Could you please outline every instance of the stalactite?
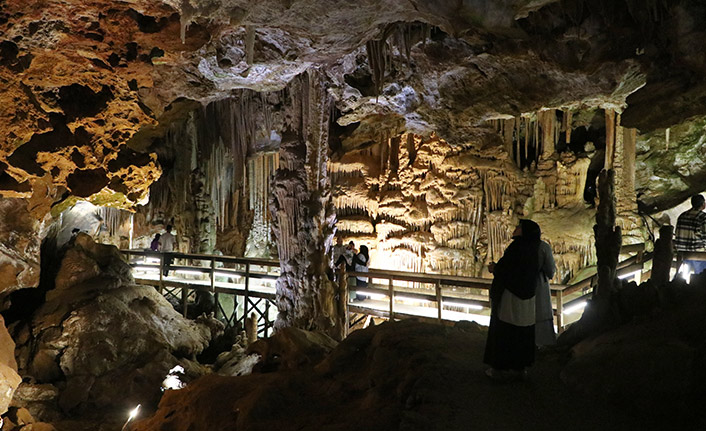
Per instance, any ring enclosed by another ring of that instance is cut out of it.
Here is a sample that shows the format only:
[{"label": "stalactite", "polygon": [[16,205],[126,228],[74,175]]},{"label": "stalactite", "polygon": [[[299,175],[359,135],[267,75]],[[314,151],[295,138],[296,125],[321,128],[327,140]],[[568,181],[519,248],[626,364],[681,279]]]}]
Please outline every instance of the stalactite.
[{"label": "stalactite", "polygon": [[131,213],[116,208],[108,207],[100,207],[96,210],[106,226],[107,232],[110,237],[114,237],[120,234],[122,226],[130,217]]},{"label": "stalactite", "polygon": [[369,67],[370,67],[376,96],[381,94],[388,62],[388,47],[386,39],[380,40],[369,40],[366,45]]},{"label": "stalactite", "polygon": [[541,150],[537,152],[540,153],[542,158],[549,158],[555,151],[558,136],[556,124],[556,113],[554,109],[548,110],[537,112],[537,121],[542,131],[541,146]]},{"label": "stalactite", "polygon": [[564,123],[563,128],[565,132],[565,140],[566,144],[571,144],[571,136],[573,127],[572,126],[573,116],[573,112],[568,109],[564,111],[563,122]]},{"label": "stalactite", "polygon": [[247,25],[246,28],[245,47],[246,45],[246,62],[249,66],[253,64],[254,56],[254,52],[255,38],[256,34],[255,31],[255,27],[251,25]]}]

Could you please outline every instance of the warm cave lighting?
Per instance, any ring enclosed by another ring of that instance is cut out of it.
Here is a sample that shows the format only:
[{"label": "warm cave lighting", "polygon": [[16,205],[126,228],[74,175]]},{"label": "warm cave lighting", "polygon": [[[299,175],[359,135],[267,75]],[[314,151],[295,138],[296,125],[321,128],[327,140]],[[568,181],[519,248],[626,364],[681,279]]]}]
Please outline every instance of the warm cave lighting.
[{"label": "warm cave lighting", "polygon": [[565,308],[562,312],[562,314],[570,314],[578,312],[582,310],[586,307],[587,303],[586,301],[582,301],[570,306]]},{"label": "warm cave lighting", "polygon": [[682,263],[679,269],[679,272],[682,277],[686,282],[688,284],[690,283],[690,279],[691,273],[689,266],[686,264]]},{"label": "warm cave lighting", "polygon": [[152,267],[146,266],[138,266],[140,265],[133,267],[134,271],[151,272],[159,272],[159,268]]},{"label": "warm cave lighting", "polygon": [[470,304],[452,301],[443,301],[443,305],[454,307],[459,307],[468,309],[473,310],[482,310],[483,308],[482,306],[475,304]]},{"label": "warm cave lighting", "polygon": [[186,385],[181,381],[179,376],[184,374],[184,369],[181,365],[177,365],[169,370],[169,371],[162,383],[162,391],[169,390],[176,390],[181,389]]},{"label": "warm cave lighting", "polygon": [[174,271],[176,273],[187,275],[190,275],[199,276],[203,274],[203,272],[195,270],[183,269],[179,269]]},{"label": "warm cave lighting", "polygon": [[139,403],[135,408],[130,411],[129,415],[127,420],[121,429],[121,431],[124,431],[129,423],[138,415],[139,411],[141,405]]},{"label": "warm cave lighting", "polygon": [[635,278],[637,281],[637,277],[641,274],[641,270],[636,270],[636,271],[625,274],[618,276],[619,279],[631,279]]}]

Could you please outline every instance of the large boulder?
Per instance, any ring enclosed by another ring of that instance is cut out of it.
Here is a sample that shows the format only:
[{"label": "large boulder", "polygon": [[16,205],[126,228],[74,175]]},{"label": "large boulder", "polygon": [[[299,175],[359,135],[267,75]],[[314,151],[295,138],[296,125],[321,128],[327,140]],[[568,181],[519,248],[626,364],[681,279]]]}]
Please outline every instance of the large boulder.
[{"label": "large boulder", "polygon": [[15,344],[9,334],[5,326],[3,317],[0,315],[0,414],[6,412],[15,390],[20,383],[21,379],[17,372],[17,366],[14,355]]},{"label": "large boulder", "polygon": [[603,399],[634,411],[658,413],[666,415],[688,415],[696,400],[703,400],[706,393],[706,370],[703,365],[706,352],[703,336],[706,332],[706,291],[692,286],[671,287],[668,292],[674,301],[662,304],[665,309],[650,316],[636,314],[632,321],[621,326],[579,342],[571,349],[572,357],[561,373],[562,380],[572,388],[592,397]]},{"label": "large boulder", "polygon": [[192,359],[208,345],[212,333],[207,325],[186,320],[152,287],[131,284],[130,267],[121,259],[116,247],[95,244],[87,235],[79,234],[66,251],[56,282],[56,288],[47,293],[46,302],[39,308],[28,322],[16,325],[15,335],[18,345],[17,354],[21,375],[38,383],[51,383],[60,388],[58,403],[63,412],[81,411],[85,409],[120,409],[142,404],[156,403],[161,394],[161,381],[171,368],[180,363],[187,371],[187,375],[201,374],[205,371]]}]

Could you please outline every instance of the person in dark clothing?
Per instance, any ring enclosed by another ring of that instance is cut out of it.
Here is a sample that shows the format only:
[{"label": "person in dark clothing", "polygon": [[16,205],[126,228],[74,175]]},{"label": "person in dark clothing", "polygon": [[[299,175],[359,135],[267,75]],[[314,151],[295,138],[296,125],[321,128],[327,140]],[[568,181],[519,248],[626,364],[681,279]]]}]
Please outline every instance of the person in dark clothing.
[{"label": "person in dark clothing", "polygon": [[150,245],[150,249],[153,251],[159,251],[160,244],[160,240],[161,234],[159,233],[157,233],[152,241]]},{"label": "person in dark clothing", "polygon": [[513,233],[513,240],[497,264],[491,262],[489,268],[494,277],[490,291],[491,317],[483,362],[491,366],[485,373],[493,379],[509,380],[523,377],[526,373],[526,369],[534,363],[535,349],[535,329],[536,313],[535,296],[538,285],[544,282],[545,274],[553,273],[553,260],[549,261],[541,245],[541,231],[539,225],[532,221],[522,219]]},{"label": "person in dark clothing", "polygon": [[335,262],[335,266],[338,267],[343,263],[347,264],[346,265],[346,271],[349,272],[354,271],[353,258],[356,255],[355,250],[354,242],[350,241],[349,243],[341,253],[338,258]]},{"label": "person in dark clothing", "polygon": [[[369,262],[369,255],[367,246],[361,245],[359,253],[352,258],[352,264],[354,272],[368,272]],[[356,287],[368,287],[368,277],[360,276],[356,276]],[[365,295],[361,294],[356,291],[356,295],[355,300],[361,301],[367,298]]]}]

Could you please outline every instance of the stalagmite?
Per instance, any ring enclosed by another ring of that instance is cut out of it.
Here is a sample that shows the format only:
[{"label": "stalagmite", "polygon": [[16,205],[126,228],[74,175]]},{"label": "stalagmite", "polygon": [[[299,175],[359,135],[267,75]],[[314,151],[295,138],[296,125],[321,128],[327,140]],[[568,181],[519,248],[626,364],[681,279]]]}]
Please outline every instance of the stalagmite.
[{"label": "stalagmite", "polygon": [[620,226],[616,226],[616,214],[614,188],[615,180],[615,173],[612,169],[602,171],[599,177],[599,203],[596,215],[596,224],[594,228],[594,232],[596,243],[598,283],[593,295],[599,325],[611,323],[614,318],[611,302],[612,294],[616,287],[616,271],[622,239]]}]

